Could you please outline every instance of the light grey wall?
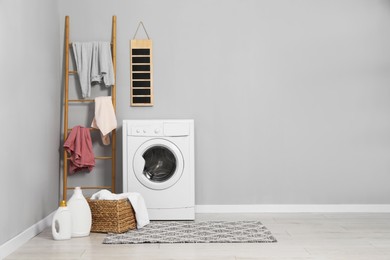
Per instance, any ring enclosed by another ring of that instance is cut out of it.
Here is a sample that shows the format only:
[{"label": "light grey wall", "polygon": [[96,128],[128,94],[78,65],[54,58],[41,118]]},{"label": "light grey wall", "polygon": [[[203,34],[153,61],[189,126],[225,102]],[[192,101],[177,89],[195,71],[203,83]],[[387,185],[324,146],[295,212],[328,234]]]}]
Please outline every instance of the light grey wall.
[{"label": "light grey wall", "polygon": [[59,165],[60,117],[60,45],[58,7],[57,1],[47,0],[24,1],[20,0],[0,0],[0,73],[1,77],[0,112],[1,125],[0,130],[1,141],[0,158],[0,204],[1,208],[0,221],[0,245],[7,241],[53,212],[58,207],[59,181]]},{"label": "light grey wall", "polygon": [[[118,16],[117,115],[120,122],[124,119],[193,118],[196,123],[196,204],[213,204],[368,203],[390,203],[390,29],[390,2],[382,0],[262,0],[166,0],[118,1],[106,0],[60,1],[60,15],[62,23],[66,14],[71,16],[73,41],[110,39],[111,14]],[[129,42],[142,19],[154,44],[155,107],[150,108],[129,107]],[[121,155],[121,131],[119,131],[118,151]],[[121,171],[121,158],[117,168]],[[120,172],[117,183],[121,184]]]}]

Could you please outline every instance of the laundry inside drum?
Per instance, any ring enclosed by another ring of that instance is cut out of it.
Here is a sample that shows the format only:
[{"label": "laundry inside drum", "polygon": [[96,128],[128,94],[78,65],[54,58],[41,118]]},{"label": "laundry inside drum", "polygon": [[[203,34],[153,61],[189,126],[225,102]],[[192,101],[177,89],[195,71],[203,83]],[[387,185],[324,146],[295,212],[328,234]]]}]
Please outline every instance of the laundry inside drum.
[{"label": "laundry inside drum", "polygon": [[177,164],[176,159],[174,155],[168,148],[161,146],[153,146],[145,151],[143,155],[145,162],[143,173],[146,178],[153,182],[164,182],[170,179],[174,175],[176,168]]}]

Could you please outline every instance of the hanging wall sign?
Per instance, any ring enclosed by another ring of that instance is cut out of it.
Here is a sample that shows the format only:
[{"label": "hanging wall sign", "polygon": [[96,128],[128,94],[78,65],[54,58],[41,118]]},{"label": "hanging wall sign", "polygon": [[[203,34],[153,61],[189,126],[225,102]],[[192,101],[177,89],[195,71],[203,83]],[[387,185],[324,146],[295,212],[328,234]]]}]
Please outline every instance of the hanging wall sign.
[{"label": "hanging wall sign", "polygon": [[[130,58],[131,62],[130,65],[131,69],[130,73],[131,77],[130,81],[131,83],[130,92],[131,106],[153,106],[153,73],[152,66],[153,68],[152,57],[152,41],[150,39],[142,22],[140,22],[137,29],[133,39],[130,44]],[[145,39],[139,40],[135,39],[137,32],[141,24],[148,38],[147,40]]]}]

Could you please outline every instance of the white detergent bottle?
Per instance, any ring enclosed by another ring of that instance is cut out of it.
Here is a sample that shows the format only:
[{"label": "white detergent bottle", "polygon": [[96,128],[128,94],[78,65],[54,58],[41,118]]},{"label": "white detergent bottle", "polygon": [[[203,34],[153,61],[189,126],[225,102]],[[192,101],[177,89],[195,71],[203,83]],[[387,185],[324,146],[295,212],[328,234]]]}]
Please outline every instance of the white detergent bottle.
[{"label": "white detergent bottle", "polygon": [[71,238],[71,213],[69,209],[68,209],[66,205],[66,201],[60,201],[60,206],[53,216],[52,225],[52,235],[55,241],[56,240],[66,240]]},{"label": "white detergent bottle", "polygon": [[72,225],[71,237],[80,237],[89,236],[91,228],[92,220],[92,216],[90,208],[88,203],[83,195],[82,191],[80,187],[75,187],[74,192],[72,196],[68,202],[68,207],[71,213]]}]

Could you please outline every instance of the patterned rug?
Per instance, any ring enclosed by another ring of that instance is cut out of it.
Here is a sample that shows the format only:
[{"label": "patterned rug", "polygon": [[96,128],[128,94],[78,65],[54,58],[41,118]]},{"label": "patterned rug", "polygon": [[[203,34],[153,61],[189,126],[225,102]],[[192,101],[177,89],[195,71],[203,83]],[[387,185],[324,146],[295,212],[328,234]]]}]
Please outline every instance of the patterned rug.
[{"label": "patterned rug", "polygon": [[128,244],[151,243],[265,243],[278,242],[267,228],[260,221],[207,221],[203,222],[181,221],[152,221],[150,224],[138,230],[131,230],[126,233],[120,234],[110,234],[104,239],[103,244]]}]

